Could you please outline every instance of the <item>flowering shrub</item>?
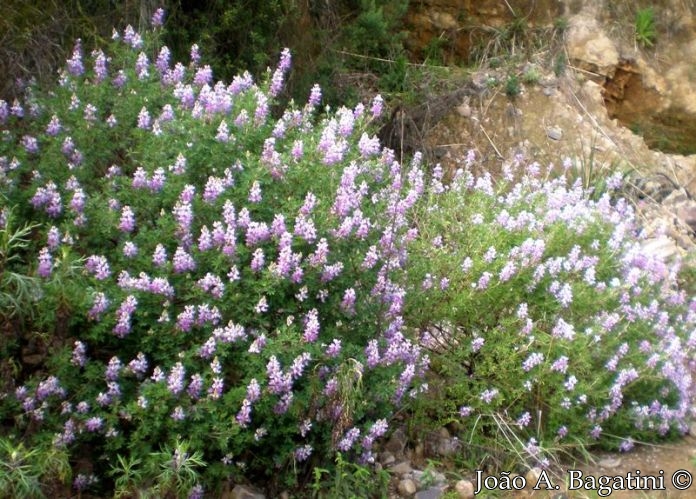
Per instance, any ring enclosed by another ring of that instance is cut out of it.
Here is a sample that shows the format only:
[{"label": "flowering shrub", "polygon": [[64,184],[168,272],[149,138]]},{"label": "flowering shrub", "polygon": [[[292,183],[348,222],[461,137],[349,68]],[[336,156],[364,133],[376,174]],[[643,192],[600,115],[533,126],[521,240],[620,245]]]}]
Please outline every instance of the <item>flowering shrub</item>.
[{"label": "flowering shrub", "polygon": [[51,356],[38,371],[18,373],[14,390],[0,397],[2,418],[14,418],[14,431],[31,441],[51,440],[54,446],[93,459],[95,475],[76,474],[74,487],[115,487],[121,495],[148,488],[156,493],[200,496],[204,488],[219,487],[225,478],[294,478],[338,451],[369,462],[375,440],[387,432],[387,418],[406,395],[418,390],[428,359],[403,331],[405,244],[414,237],[406,218],[423,191],[424,175],[417,158],[408,169],[368,131],[384,105],[378,96],[369,107],[341,108],[319,116],[321,90],[315,86],[306,105],[281,108],[277,100],[291,65],[290,51],[284,51],[276,68],[261,85],[245,72],[228,84],[214,81],[210,67],[202,65],[195,45],[188,65],[171,62],[168,48],[158,44],[162,19],[158,12],[153,35],[142,36],[129,27],[115,34],[109,53],[96,49],[87,58],[79,39],[56,88],[49,95],[29,94],[25,103],[0,101],[0,158],[5,206],[40,224],[26,253],[31,273],[40,278],[43,295],[30,329],[51,338]]},{"label": "flowering shrub", "polygon": [[406,316],[410,326],[419,329],[422,344],[431,350],[433,372],[445,381],[422,406],[423,411],[443,423],[457,421],[468,439],[487,440],[486,447],[509,447],[509,442],[521,442],[527,460],[535,465],[548,463],[541,449],[597,443],[627,451],[635,442],[685,432],[692,413],[694,387],[691,376],[696,338],[696,298],[677,288],[678,264],[671,266],[642,250],[632,205],[612,194],[621,184],[619,173],[607,179],[608,190],[594,200],[579,182],[568,186],[564,175],[554,180],[535,163],[524,165],[521,158],[505,167],[501,181],[494,182],[489,174],[474,176],[475,158],[471,153],[449,186],[443,185],[443,172],[437,167],[429,184],[428,198],[416,216],[420,237],[410,245],[410,284]]}]

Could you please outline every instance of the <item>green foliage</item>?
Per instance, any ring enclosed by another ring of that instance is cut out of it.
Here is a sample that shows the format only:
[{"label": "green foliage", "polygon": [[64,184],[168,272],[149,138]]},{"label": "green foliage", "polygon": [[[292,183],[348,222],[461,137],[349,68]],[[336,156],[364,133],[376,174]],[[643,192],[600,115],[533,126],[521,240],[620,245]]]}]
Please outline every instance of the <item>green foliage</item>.
[{"label": "green foliage", "polygon": [[534,85],[539,83],[541,76],[538,68],[534,65],[530,65],[524,72],[522,76],[522,80],[525,84],[530,85]]},{"label": "green foliage", "polygon": [[67,453],[45,446],[28,449],[21,443],[15,442],[8,438],[0,437],[0,497],[30,498],[43,497],[48,484],[53,482],[66,483],[70,478],[71,472]]},{"label": "green foliage", "polygon": [[[599,179],[593,172],[567,183],[564,177],[543,181],[537,164],[531,164],[525,174],[513,166],[503,173],[505,180],[494,182],[488,174],[477,176],[462,170],[447,190],[439,186],[417,218],[420,236],[412,248],[410,270],[412,278],[406,317],[431,351],[431,394],[417,404],[418,423],[434,427],[454,423],[469,452],[501,469],[511,469],[511,448],[517,454],[515,461],[534,467],[550,457],[547,453],[600,444],[610,448],[630,448],[631,442],[658,438],[652,428],[659,425],[663,436],[681,431],[680,423],[648,423],[643,412],[650,404],[679,407],[680,376],[666,376],[661,367],[670,363],[662,335],[665,327],[684,340],[688,329],[681,326],[687,295],[677,287],[676,275],[660,262],[650,271],[639,270],[651,256],[641,254],[628,237],[633,215],[626,200],[612,200],[612,192],[622,180],[618,172],[583,190],[582,181]],[[642,310],[651,304],[663,311],[663,326],[656,326],[652,317],[633,315],[632,310]]]},{"label": "green foliage", "polygon": [[[2,368],[11,375],[0,399],[1,418],[15,423],[2,432],[23,437],[26,446],[51,441],[59,451],[91,459],[96,474],[111,477],[96,484],[89,476],[77,475],[75,488],[119,495],[181,496],[200,486],[215,494],[226,479],[266,481],[271,492],[288,485],[302,488],[316,463],[331,460],[339,449],[348,460],[370,455],[373,442],[386,432],[391,414],[421,382],[425,360],[409,337],[398,336],[398,348],[404,353],[380,360],[392,340],[382,335],[398,317],[387,314],[400,295],[391,292],[404,278],[403,268],[382,262],[378,252],[384,238],[395,237],[389,251],[402,247],[407,227],[405,191],[425,175],[418,162],[402,167],[371,133],[384,101],[321,113],[319,92],[305,104],[279,105],[291,62],[290,52],[283,52],[280,66],[256,83],[248,72],[227,84],[213,82],[207,67],[192,62],[173,71],[174,61],[163,61],[160,28],[140,39],[129,29],[118,34],[108,48],[109,65],[98,66],[108,56],[97,51],[85,58],[78,43],[58,85],[49,92],[33,91],[22,105],[0,102],[0,156],[5,194],[0,250],[6,268],[36,280],[37,293],[23,296],[3,280],[6,299],[33,301],[35,312],[17,334],[40,341],[50,351],[34,365],[23,364],[15,346],[7,352],[15,362]],[[391,181],[398,167],[407,180]],[[397,220],[387,215],[398,208],[403,212]]]},{"label": "green foliage", "polygon": [[505,84],[505,92],[506,96],[512,99],[518,96],[521,92],[521,87],[518,75],[512,74],[507,76]]},{"label": "green foliage", "polygon": [[636,13],[635,22],[635,38],[636,42],[644,47],[652,47],[657,40],[657,32],[655,24],[655,12],[652,6],[647,8],[641,9]]},{"label": "green foliage", "polygon": [[7,321],[18,319],[22,321],[27,318],[31,317],[34,305],[40,295],[40,291],[37,279],[30,275],[24,259],[29,246],[32,232],[39,225],[28,221],[19,227],[15,227],[17,217],[13,208],[5,208],[0,215],[3,220],[0,226],[0,325],[5,325]]},{"label": "green foliage", "polygon": [[261,74],[272,62],[274,55],[280,52],[285,41],[281,37],[287,26],[297,21],[298,12],[295,2],[286,2],[279,0],[256,2],[231,2],[220,0],[209,0],[198,2],[179,1],[172,2],[166,25],[166,32],[163,40],[171,49],[177,60],[186,60],[192,44],[196,43],[202,48],[204,57],[214,69],[216,77],[229,81],[237,74],[247,70],[255,74]]}]

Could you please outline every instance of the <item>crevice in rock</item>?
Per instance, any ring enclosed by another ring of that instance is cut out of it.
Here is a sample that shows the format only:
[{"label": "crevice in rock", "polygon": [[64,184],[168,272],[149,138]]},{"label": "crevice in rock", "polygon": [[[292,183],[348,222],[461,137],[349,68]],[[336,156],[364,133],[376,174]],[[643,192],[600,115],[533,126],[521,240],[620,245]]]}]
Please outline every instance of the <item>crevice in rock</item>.
[{"label": "crevice in rock", "polygon": [[644,85],[642,74],[633,62],[624,60],[616,67],[613,77],[607,78],[604,84],[604,99],[608,114],[611,119],[617,119],[620,124],[643,138],[649,148],[667,153],[686,155],[696,154],[696,115],[687,112],[672,104],[656,90]]}]

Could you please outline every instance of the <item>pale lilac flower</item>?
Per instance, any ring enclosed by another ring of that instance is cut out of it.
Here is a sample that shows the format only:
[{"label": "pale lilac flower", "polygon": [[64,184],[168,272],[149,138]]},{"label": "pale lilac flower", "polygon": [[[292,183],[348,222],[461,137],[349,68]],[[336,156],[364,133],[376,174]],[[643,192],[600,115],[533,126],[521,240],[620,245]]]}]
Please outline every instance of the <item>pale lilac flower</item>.
[{"label": "pale lilac flower", "polygon": [[151,22],[153,28],[158,28],[162,26],[163,26],[164,22],[165,12],[162,8],[158,8],[154,13],[152,17]]},{"label": "pale lilac flower", "polygon": [[261,187],[258,181],[254,181],[251,188],[248,198],[248,201],[254,203],[258,203],[262,201],[262,196]]},{"label": "pale lilac flower", "polygon": [[41,277],[46,278],[50,276],[52,272],[53,263],[53,259],[51,254],[48,248],[44,246],[40,251],[38,258],[38,263],[37,274]]},{"label": "pale lilac flower", "polygon": [[317,309],[312,309],[305,317],[305,327],[303,337],[304,341],[311,343],[315,341],[318,337],[320,326]]},{"label": "pale lilac flower", "polygon": [[84,367],[87,361],[86,352],[86,346],[80,341],[75,341],[71,359],[71,364],[80,367]]},{"label": "pale lilac flower", "polygon": [[491,402],[498,394],[499,393],[497,389],[493,388],[494,389],[487,389],[483,392],[481,394],[479,398],[484,402],[489,405]]},{"label": "pale lilac flower", "polygon": [[81,76],[84,72],[84,66],[82,60],[82,53],[81,40],[78,38],[75,42],[71,58],[67,62],[67,68],[69,73],[74,76]]},{"label": "pale lilac flower", "polygon": [[119,230],[127,233],[132,232],[135,228],[135,216],[130,206],[125,205],[122,209],[122,211],[119,226]]}]

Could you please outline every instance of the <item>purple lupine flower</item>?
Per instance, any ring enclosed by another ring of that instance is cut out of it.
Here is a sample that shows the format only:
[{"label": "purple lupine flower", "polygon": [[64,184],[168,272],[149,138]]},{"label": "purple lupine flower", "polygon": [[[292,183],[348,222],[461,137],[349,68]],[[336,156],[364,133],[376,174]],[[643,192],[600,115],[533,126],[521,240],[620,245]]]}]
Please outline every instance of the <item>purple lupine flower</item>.
[{"label": "purple lupine flower", "polygon": [[41,248],[38,258],[38,263],[37,274],[41,277],[46,278],[50,276],[52,272],[53,262],[52,256],[48,247]]},{"label": "purple lupine flower", "polygon": [[261,390],[260,386],[258,382],[255,378],[252,378],[247,386],[246,397],[251,403],[253,403],[260,399],[261,395]]},{"label": "purple lupine flower", "polygon": [[308,99],[308,105],[313,108],[319,105],[322,95],[321,87],[317,84],[314,84],[310,92],[310,95]]},{"label": "purple lupine flower", "polygon": [[150,75],[149,74],[149,60],[147,56],[144,52],[140,52],[136,61],[135,68],[136,74],[139,80],[143,80],[147,79]]},{"label": "purple lupine flower", "polygon": [[80,367],[84,367],[87,361],[86,352],[86,346],[80,341],[75,341],[71,359],[71,364]]},{"label": "purple lupine flower", "polygon": [[313,342],[317,339],[319,334],[320,326],[317,309],[316,308],[309,311],[305,317],[305,327],[303,337],[304,341],[309,343]]},{"label": "purple lupine flower", "polygon": [[[126,83],[128,79],[126,74],[124,70],[120,70],[116,73],[118,74],[113,78],[112,83],[116,88],[122,88]],[[115,126],[115,121],[114,124]]]},{"label": "purple lupine flower", "polygon": [[235,419],[241,428],[246,428],[251,421],[251,413],[252,409],[251,402],[247,399],[243,399],[242,406],[236,415]]},{"label": "purple lupine flower", "polygon": [[307,443],[306,445],[296,448],[294,452],[294,456],[297,461],[300,462],[306,461],[311,455],[313,451],[313,447]]},{"label": "purple lupine flower", "polygon": [[173,411],[170,416],[174,421],[183,421],[186,417],[185,411],[184,410],[181,406],[177,406]]},{"label": "purple lupine flower", "polygon": [[211,84],[213,80],[213,73],[212,69],[209,65],[205,65],[197,70],[193,80],[193,84],[200,87]]},{"label": "purple lupine flower", "polygon": [[124,243],[123,252],[124,256],[127,258],[132,258],[136,256],[138,252],[138,248],[137,247],[133,242],[129,241],[128,241]]},{"label": "purple lupine flower", "polygon": [[291,391],[283,394],[280,399],[276,404],[273,409],[274,413],[278,415],[285,414],[289,409],[292,402],[294,398],[294,393]]},{"label": "purple lupine flower", "polygon": [[181,362],[177,362],[172,368],[169,375],[167,379],[167,388],[172,394],[177,395],[182,392],[184,388],[185,368]]},{"label": "purple lupine flower", "polygon": [[154,265],[158,267],[163,266],[167,261],[167,254],[165,249],[162,244],[157,244],[157,245],[153,254],[152,260]]},{"label": "purple lupine flower", "polygon": [[85,423],[85,429],[89,432],[96,432],[102,429],[103,425],[103,418],[95,416],[88,419]]},{"label": "purple lupine flower", "polygon": [[220,398],[222,394],[224,386],[223,378],[215,377],[210,388],[208,390],[208,394],[211,398],[215,400]]},{"label": "purple lupine flower", "polygon": [[573,375],[572,375],[567,378],[566,382],[564,382],[564,386],[567,391],[573,391],[577,383],[577,378]]},{"label": "purple lupine flower", "polygon": [[338,357],[338,356],[341,352],[341,340],[334,338],[334,339],[331,343],[326,349],[326,356],[329,357],[333,358]]},{"label": "purple lupine flower", "polygon": [[253,257],[251,263],[251,268],[253,272],[258,272],[262,270],[265,262],[264,254],[263,249],[258,248],[253,252]]},{"label": "purple lupine flower", "polygon": [[228,126],[225,120],[223,119],[218,127],[216,137],[217,142],[226,143],[229,141],[230,135]]},{"label": "purple lupine flower", "polygon": [[479,398],[484,402],[489,405],[491,402],[498,394],[499,393],[497,389],[493,388],[494,389],[487,389],[483,392],[481,394]]},{"label": "purple lupine flower", "polygon": [[595,425],[590,432],[590,436],[595,439],[599,439],[600,436],[603,430],[601,426],[599,425]]},{"label": "purple lupine flower", "polygon": [[488,286],[488,284],[492,275],[489,272],[485,271],[481,276],[479,280],[475,285],[476,289],[481,290],[485,290]]},{"label": "purple lupine flower", "polygon": [[105,80],[108,75],[108,70],[107,66],[110,59],[106,57],[102,50],[95,50],[92,52],[92,56],[94,59],[94,68],[95,78],[96,82],[101,82]]},{"label": "purple lupine flower", "polygon": [[81,76],[84,72],[84,66],[82,60],[82,53],[81,40],[78,38],[75,42],[71,58],[67,60],[67,68],[69,73],[74,76]]},{"label": "purple lupine flower", "polygon": [[138,115],[137,127],[141,129],[148,130],[151,126],[151,118],[147,108],[143,106],[140,111]]},{"label": "purple lupine flower", "polygon": [[130,331],[131,324],[130,323],[130,319],[132,314],[136,309],[138,303],[136,298],[132,295],[129,295],[121,304],[116,313],[117,321],[116,327],[114,325],[113,331],[115,335],[121,338],[125,337]]},{"label": "purple lupine flower", "polygon": [[203,377],[197,373],[191,376],[191,380],[187,388],[187,393],[193,400],[197,400],[200,396],[203,386]]},{"label": "purple lupine flower", "polygon": [[179,313],[177,317],[176,325],[177,329],[183,332],[189,332],[192,328],[195,323],[196,313],[196,309],[194,305],[186,305],[183,312]]},{"label": "purple lupine flower", "polygon": [[262,194],[261,187],[258,181],[254,181],[250,190],[249,196],[248,197],[248,201],[254,203],[258,203],[262,201]]},{"label": "purple lupine flower", "polygon": [[114,356],[110,360],[106,369],[105,374],[105,379],[108,381],[116,381],[123,366],[119,358]]},{"label": "purple lupine flower", "polygon": [[573,340],[575,336],[575,331],[572,324],[567,323],[560,317],[552,330],[552,336],[565,339],[569,341]]},{"label": "purple lupine flower", "polygon": [[58,135],[62,129],[62,125],[59,119],[56,115],[53,115],[50,121],[47,126],[45,131],[47,135],[54,136]]},{"label": "purple lupine flower", "polygon": [[292,386],[292,379],[290,375],[283,373],[280,363],[275,356],[271,356],[266,366],[268,381],[268,386],[270,393],[278,395],[286,392],[290,390]]},{"label": "purple lupine flower", "polygon": [[14,99],[13,104],[10,109],[10,114],[19,118],[23,117],[24,115],[24,110],[20,103],[17,99]]},{"label": "purple lupine flower", "polygon": [[539,352],[534,352],[529,355],[522,365],[524,372],[528,372],[535,367],[540,364],[544,361],[544,355]]},{"label": "purple lupine flower", "polygon": [[132,373],[139,379],[144,376],[148,368],[148,363],[147,359],[143,353],[139,352],[136,357],[129,362],[128,366],[128,370]]},{"label": "purple lupine flower", "polygon": [[373,99],[371,111],[373,118],[379,118],[381,115],[383,111],[384,102],[381,96],[382,95],[378,95]]},{"label": "purple lupine flower", "polygon": [[153,28],[158,28],[163,26],[164,22],[165,12],[162,8],[158,8],[154,13],[151,19],[151,24]]},{"label": "purple lupine flower", "polygon": [[351,449],[359,437],[360,435],[360,429],[353,427],[345,433],[344,437],[341,439],[337,445],[337,448],[342,451],[345,452]]},{"label": "purple lupine flower", "polygon": [[173,269],[175,273],[183,273],[189,271],[195,270],[196,266],[196,263],[192,256],[185,251],[181,246],[178,246],[173,257]]},{"label": "purple lupine flower", "polygon": [[118,229],[127,233],[132,232],[135,228],[135,216],[130,206],[126,205],[122,209],[120,221]]},{"label": "purple lupine flower", "polygon": [[565,374],[567,370],[568,366],[568,357],[564,356],[560,356],[551,366],[551,370],[553,371],[560,372]]},{"label": "purple lupine flower", "polygon": [[304,370],[307,365],[311,360],[311,355],[305,351],[304,353],[295,358],[289,370],[289,373],[292,379],[295,380],[299,378],[302,374]]},{"label": "purple lupine flower", "polygon": [[341,309],[345,314],[353,316],[355,312],[355,308],[356,294],[354,288],[349,288],[345,290],[340,306]]},{"label": "purple lupine flower", "polygon": [[93,123],[97,121],[97,115],[98,109],[93,104],[89,103],[85,107],[83,115],[84,120],[89,123]]}]

